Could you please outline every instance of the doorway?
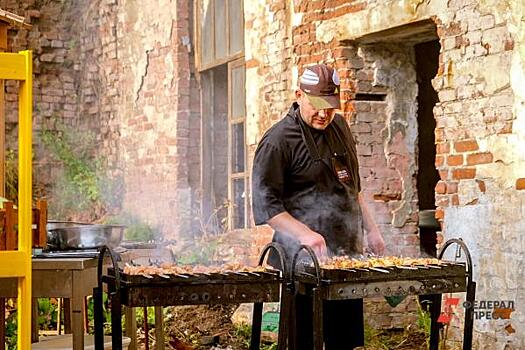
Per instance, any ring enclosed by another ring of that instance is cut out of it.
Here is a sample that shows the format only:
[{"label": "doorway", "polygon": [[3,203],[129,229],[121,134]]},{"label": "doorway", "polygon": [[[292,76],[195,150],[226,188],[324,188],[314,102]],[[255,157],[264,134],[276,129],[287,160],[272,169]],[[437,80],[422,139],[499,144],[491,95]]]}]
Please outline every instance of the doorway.
[{"label": "doorway", "polygon": [[440,228],[439,224],[435,218],[435,187],[440,177],[435,165],[436,150],[435,143],[435,132],[436,124],[433,112],[434,107],[438,101],[438,96],[430,81],[436,76],[438,70],[440,46],[439,39],[414,45],[418,91],[417,101],[418,107],[417,117],[418,123],[418,163],[417,186],[420,218],[419,223],[421,252],[431,256],[436,256],[437,232]]}]

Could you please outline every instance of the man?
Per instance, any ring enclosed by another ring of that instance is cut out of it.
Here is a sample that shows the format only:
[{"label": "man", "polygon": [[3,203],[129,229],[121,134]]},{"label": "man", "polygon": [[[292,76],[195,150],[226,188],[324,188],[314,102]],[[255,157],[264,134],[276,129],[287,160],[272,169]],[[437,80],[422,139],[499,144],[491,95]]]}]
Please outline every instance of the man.
[{"label": "man", "polygon": [[[310,246],[319,258],[335,255],[363,254],[364,234],[362,228],[366,229],[368,246],[376,255],[384,252],[384,241],[360,194],[360,183],[355,142],[348,126],[342,116],[335,113],[335,109],[340,109],[339,79],[336,71],[327,65],[319,64],[305,69],[299,80],[299,87],[295,92],[296,100],[285,117],[268,130],[261,140],[256,151],[253,168],[253,210],[256,224],[269,224],[275,231],[273,241],[281,243],[286,250],[288,262],[301,244]],[[363,312],[362,300],[325,302],[324,322],[325,350],[349,349],[363,345]],[[297,326],[301,335],[296,341],[300,350],[312,350],[312,307],[310,298],[299,295],[295,301]],[[348,323],[340,322],[341,315],[347,315]],[[275,258],[270,256],[270,264],[279,265]]]}]

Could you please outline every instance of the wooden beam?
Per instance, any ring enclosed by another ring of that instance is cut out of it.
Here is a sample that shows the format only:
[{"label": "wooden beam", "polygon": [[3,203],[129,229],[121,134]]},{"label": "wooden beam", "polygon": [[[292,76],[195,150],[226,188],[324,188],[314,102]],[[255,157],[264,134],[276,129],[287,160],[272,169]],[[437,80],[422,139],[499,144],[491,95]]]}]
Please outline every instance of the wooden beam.
[{"label": "wooden beam", "polygon": [[[0,197],[5,197],[5,91],[4,80],[0,80]],[[7,50],[7,33],[8,25],[0,21],[0,52],[3,52]]]}]

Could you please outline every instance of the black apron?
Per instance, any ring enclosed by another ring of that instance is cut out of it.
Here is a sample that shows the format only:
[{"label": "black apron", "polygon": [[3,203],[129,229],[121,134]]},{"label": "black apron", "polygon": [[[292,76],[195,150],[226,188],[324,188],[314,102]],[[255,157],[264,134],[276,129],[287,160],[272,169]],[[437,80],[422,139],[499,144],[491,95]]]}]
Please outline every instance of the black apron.
[{"label": "black apron", "polygon": [[[348,142],[342,129],[347,126],[340,125],[335,120],[328,126],[323,135],[329,151],[320,152],[312,134],[311,128],[305,123],[297,111],[294,115],[301,129],[302,138],[312,161],[305,170],[295,175],[290,173],[291,184],[285,186],[285,191],[288,187],[291,191],[285,195],[283,200],[285,208],[292,216],[323,236],[326,242],[329,255],[354,255],[363,253],[363,240],[362,217],[358,199],[358,186],[354,169],[358,169],[356,165],[348,164],[353,159],[357,159],[354,153],[352,158],[349,152],[356,152],[344,143]],[[287,259],[291,264],[291,259],[300,246],[300,242],[276,231],[272,240],[279,243],[284,247],[287,254]],[[306,186],[305,190],[301,191],[301,183],[303,176],[307,182],[315,179],[315,186]],[[279,265],[272,253],[269,260],[272,265]],[[293,189],[297,181],[298,190]],[[345,121],[340,117],[338,121]]]}]

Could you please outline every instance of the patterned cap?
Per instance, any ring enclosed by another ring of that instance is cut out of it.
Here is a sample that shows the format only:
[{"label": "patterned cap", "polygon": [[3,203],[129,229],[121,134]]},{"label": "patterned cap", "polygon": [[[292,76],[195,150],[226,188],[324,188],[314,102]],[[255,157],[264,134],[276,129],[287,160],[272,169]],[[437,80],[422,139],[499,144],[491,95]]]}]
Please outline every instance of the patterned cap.
[{"label": "patterned cap", "polygon": [[299,80],[299,86],[302,91],[304,91],[308,99],[316,109],[327,109],[331,108],[340,109],[339,87],[340,83],[339,77],[336,71],[332,68],[324,64],[319,64],[305,68],[305,69]]}]

